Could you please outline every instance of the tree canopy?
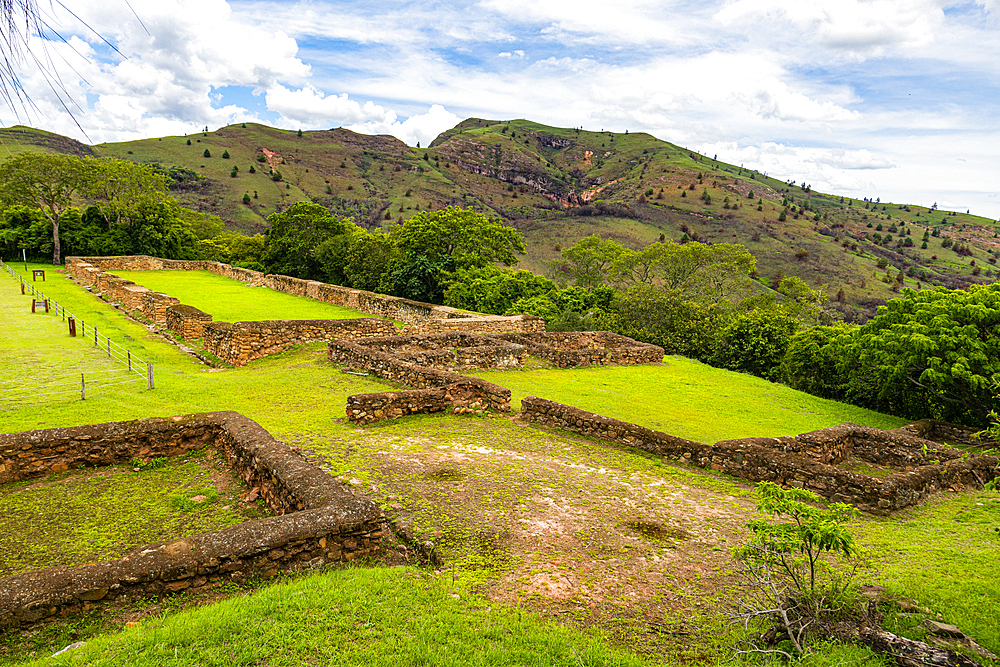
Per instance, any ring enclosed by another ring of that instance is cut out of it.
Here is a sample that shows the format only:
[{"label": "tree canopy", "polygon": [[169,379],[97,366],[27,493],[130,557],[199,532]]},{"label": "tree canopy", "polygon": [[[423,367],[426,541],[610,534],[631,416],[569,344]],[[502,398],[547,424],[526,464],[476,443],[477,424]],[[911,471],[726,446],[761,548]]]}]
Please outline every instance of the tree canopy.
[{"label": "tree canopy", "polygon": [[905,290],[901,298],[891,300],[880,308],[876,317],[858,329],[850,339],[844,340],[843,362],[854,368],[853,375],[875,375],[883,379],[879,390],[880,398],[888,402],[893,394],[925,394],[939,404],[942,417],[977,424],[986,424],[993,407],[992,383],[1000,379],[1000,284],[970,286],[967,290],[950,290],[942,288],[921,291]]},{"label": "tree canopy", "polygon": [[162,207],[173,203],[167,191],[167,179],[150,168],[123,160],[84,158],[71,155],[36,152],[24,152],[9,159],[0,166],[0,202],[6,205],[37,207],[51,225],[53,264],[60,264],[62,255],[61,224],[64,213],[75,203],[88,200],[94,203],[107,222],[133,225],[147,218],[163,215]]},{"label": "tree canopy", "polygon": [[53,252],[53,265],[61,264],[60,222],[64,213],[72,204],[75,196],[83,195],[92,182],[95,161],[69,155],[31,152],[23,152],[0,164],[0,200],[6,205],[20,205],[38,208],[52,226]]},{"label": "tree canopy", "polygon": [[504,226],[499,219],[492,219],[474,211],[450,206],[443,210],[419,213],[393,229],[391,233],[400,249],[411,261],[423,256],[430,264],[442,264],[449,257],[458,269],[491,264],[497,262],[510,267],[518,262],[515,253],[525,253],[525,248],[521,235],[513,228]]}]

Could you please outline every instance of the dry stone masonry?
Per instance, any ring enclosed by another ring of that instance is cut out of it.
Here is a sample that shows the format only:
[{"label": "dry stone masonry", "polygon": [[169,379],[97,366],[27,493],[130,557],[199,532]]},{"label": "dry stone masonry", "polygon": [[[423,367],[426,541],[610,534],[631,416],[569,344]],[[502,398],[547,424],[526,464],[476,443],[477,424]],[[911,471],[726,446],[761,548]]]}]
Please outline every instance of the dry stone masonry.
[{"label": "dry stone masonry", "polygon": [[485,409],[506,412],[510,410],[510,390],[479,379],[462,377],[454,372],[477,368],[521,368],[529,351],[562,367],[613,363],[632,364],[658,362],[663,360],[663,349],[608,332],[582,332],[555,334],[536,332],[517,334],[486,335],[457,332],[367,339],[354,341],[335,340],[328,343],[328,359],[335,364],[363,369],[381,378],[415,387],[415,391],[377,393],[349,396],[346,415],[351,422],[366,424],[411,414],[443,411],[450,409],[454,412],[481,412]]},{"label": "dry stone masonry", "polygon": [[592,332],[541,332],[500,334],[501,339],[525,345],[529,354],[546,360],[561,368],[570,367],[614,364],[631,365],[663,362],[664,350],[656,345],[640,342],[625,336],[606,331],[594,331]]},{"label": "dry stone masonry", "polygon": [[[545,331],[544,319],[529,315],[499,316],[486,315],[359,290],[286,276],[262,273],[207,260],[170,260],[144,256],[116,256],[112,257],[67,257],[65,261],[68,272],[83,285],[105,293],[112,300],[122,302],[126,308],[133,310],[135,301],[127,292],[132,283],[113,276],[112,271],[180,270],[203,270],[256,286],[265,286],[275,290],[347,307],[380,318],[402,322],[408,325],[408,333],[427,333],[445,331],[470,331],[483,333],[528,332]],[[143,315],[159,324],[165,324],[165,314],[160,315],[162,319],[156,319],[146,314],[144,308]]]},{"label": "dry stone masonry", "polygon": [[172,456],[207,446],[215,446],[245,483],[257,489],[275,515],[213,532],[144,546],[120,559],[76,567],[47,568],[0,579],[0,627],[16,626],[91,609],[118,598],[140,598],[201,589],[217,583],[257,576],[272,576],[281,570],[319,567],[325,563],[378,555],[387,527],[382,511],[368,499],[357,497],[251,420],[235,412],[219,412],[0,435],[0,483],[33,478],[73,468],[125,463],[137,457]]},{"label": "dry stone masonry", "polygon": [[334,340],[328,343],[328,358],[333,364],[363,369],[383,379],[415,387],[415,391],[372,393],[348,397],[347,416],[350,421],[365,424],[410,414],[434,412],[450,409],[456,412],[491,410],[501,412],[510,412],[510,390],[478,378],[467,378],[448,369],[512,367],[522,366],[526,354],[524,346],[510,343],[494,337],[460,333],[369,338],[362,340]]},{"label": "dry stone masonry", "polygon": [[[737,439],[708,445],[683,439],[633,424],[592,414],[579,409],[535,397],[527,397],[521,401],[521,419],[550,427],[560,428],[643,450],[655,455],[714,470],[752,481],[772,481],[785,485],[812,490],[833,501],[845,502],[875,514],[885,514],[915,504],[932,493],[960,484],[982,484],[1000,475],[1000,457],[969,454],[914,435],[911,427],[887,431],[851,424],[845,424],[792,437]],[[894,470],[886,476],[878,477],[852,472],[838,466],[851,457]]]}]

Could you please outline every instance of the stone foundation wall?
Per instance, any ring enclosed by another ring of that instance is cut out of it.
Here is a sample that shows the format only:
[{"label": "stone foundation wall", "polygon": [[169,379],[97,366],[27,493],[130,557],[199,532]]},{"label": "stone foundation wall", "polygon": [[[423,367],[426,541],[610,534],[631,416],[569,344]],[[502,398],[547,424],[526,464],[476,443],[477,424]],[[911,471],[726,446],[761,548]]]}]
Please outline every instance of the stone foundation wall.
[{"label": "stone foundation wall", "polygon": [[[373,393],[348,396],[346,409],[348,420],[358,424],[368,424],[415,414],[451,411],[458,414],[476,412],[480,414],[495,400],[494,391],[475,381],[467,380],[444,386],[425,389]],[[509,396],[506,407],[509,411]]]},{"label": "stone foundation wall", "polygon": [[48,617],[88,610],[120,597],[137,598],[196,590],[221,582],[276,574],[279,570],[318,567],[326,563],[377,555],[386,529],[384,516],[374,503],[354,495],[252,421],[233,411],[0,435],[0,482],[28,479],[71,468],[127,462],[136,457],[170,456],[214,444],[240,477],[258,490],[277,516],[247,522],[223,530],[144,546],[117,560],[76,567],[52,567],[0,579],[0,628],[28,624]]},{"label": "stone foundation wall", "polygon": [[530,315],[520,315],[504,316],[486,315],[467,317],[456,317],[451,313],[436,311],[440,314],[447,315],[447,318],[432,318],[419,321],[404,330],[404,334],[424,334],[457,331],[481,334],[498,334],[518,332],[544,332],[545,322],[543,318]]},{"label": "stone foundation wall", "polygon": [[[335,364],[365,369],[378,377],[420,389],[443,387],[457,383],[478,385],[484,407],[492,410],[506,412],[510,410],[510,390],[477,378],[467,378],[452,372],[421,366],[398,359],[391,353],[367,347],[368,341],[363,345],[349,340],[333,340],[328,345],[328,359]],[[427,394],[429,405],[436,401],[435,395]],[[349,409],[348,418],[353,418]]]},{"label": "stone foundation wall", "polygon": [[252,361],[284,350],[296,344],[343,339],[390,336],[397,331],[393,323],[375,318],[361,318],[340,320],[306,320],[239,322],[234,324],[215,322],[205,325],[201,335],[204,349],[233,366],[243,366]]},{"label": "stone foundation wall", "polygon": [[529,354],[546,360],[561,368],[583,366],[615,364],[631,365],[662,362],[664,355],[663,349],[657,346],[636,341],[630,338],[606,331],[582,332],[540,332],[502,334],[500,338],[527,346]]},{"label": "stone foundation wall", "polygon": [[151,291],[149,289],[139,285],[132,284],[127,286],[123,289],[123,295],[121,301],[125,309],[129,311],[141,310],[142,304],[143,294]]},{"label": "stone foundation wall", "polygon": [[[851,424],[846,424],[793,437],[738,439],[708,445],[687,440],[618,420],[611,419],[536,397],[522,399],[521,419],[551,427],[561,428],[643,450],[656,455],[715,470],[755,482],[765,480],[812,490],[833,501],[850,503],[866,511],[883,514],[915,504],[928,495],[957,484],[978,484],[1000,475],[1000,457],[969,456],[937,443],[920,439],[904,429],[884,431]],[[885,477],[877,477],[851,472],[834,465],[852,456],[877,464],[903,468]]]},{"label": "stone foundation wall", "polygon": [[65,261],[68,272],[84,286],[97,285],[101,291],[106,291],[101,282],[101,274],[116,271],[169,270],[205,270],[233,279],[299,296],[305,296],[354,309],[376,317],[417,325],[416,333],[458,330],[488,333],[544,331],[544,320],[533,316],[495,316],[472,314],[446,307],[281,275],[265,274],[208,260],[170,260],[144,256],[118,256],[114,257],[67,257]]},{"label": "stone foundation wall", "polygon": [[359,344],[364,348],[390,353],[398,360],[424,367],[442,370],[461,371],[477,368],[509,368],[522,367],[527,355],[525,346],[505,341],[495,337],[475,335],[462,332],[453,332],[424,335],[414,335],[367,339]]},{"label": "stone foundation wall", "polygon": [[169,307],[166,312],[166,327],[186,340],[198,339],[202,337],[204,326],[212,322],[212,316],[207,314],[191,306],[178,304]]},{"label": "stone foundation wall", "polygon": [[142,293],[142,300],[141,313],[146,319],[150,320],[159,325],[165,325],[167,320],[167,311],[170,307],[181,304],[179,299],[160,293],[149,291]]}]

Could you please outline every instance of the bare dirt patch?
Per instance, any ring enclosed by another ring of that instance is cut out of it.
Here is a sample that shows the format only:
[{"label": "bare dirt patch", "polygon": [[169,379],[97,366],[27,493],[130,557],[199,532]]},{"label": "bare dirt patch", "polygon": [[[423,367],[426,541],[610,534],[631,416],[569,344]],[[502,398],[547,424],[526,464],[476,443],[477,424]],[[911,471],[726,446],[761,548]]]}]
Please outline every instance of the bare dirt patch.
[{"label": "bare dirt patch", "polygon": [[[493,600],[532,608],[573,623],[598,623],[606,629],[663,648],[664,641],[675,648],[708,645],[719,621],[711,603],[731,582],[729,549],[746,535],[745,524],[754,507],[745,485],[699,470],[676,467],[638,453],[527,427],[505,418],[422,417],[355,431],[351,440],[302,444],[319,465],[381,503],[388,513],[422,540],[433,540],[447,570]],[[701,630],[681,626],[698,617]]]}]

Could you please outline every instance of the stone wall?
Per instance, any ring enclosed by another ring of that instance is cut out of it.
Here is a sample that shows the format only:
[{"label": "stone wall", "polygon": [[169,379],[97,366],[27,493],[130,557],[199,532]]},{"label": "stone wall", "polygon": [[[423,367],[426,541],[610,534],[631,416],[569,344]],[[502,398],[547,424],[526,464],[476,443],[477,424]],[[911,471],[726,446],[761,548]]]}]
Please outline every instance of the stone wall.
[{"label": "stone wall", "polygon": [[65,261],[68,272],[82,284],[88,286],[96,284],[99,290],[104,291],[101,275],[111,271],[169,270],[204,270],[255,285],[263,285],[275,290],[299,296],[304,296],[354,309],[376,317],[409,323],[418,327],[413,333],[426,333],[457,330],[491,333],[544,331],[544,320],[529,315],[506,316],[483,315],[406,299],[286,276],[262,273],[207,260],[171,260],[142,256],[120,256],[116,257],[67,257]]},{"label": "stone wall", "polygon": [[[481,414],[495,399],[495,391],[474,379],[466,379],[446,386],[423,389],[373,393],[348,396],[346,410],[349,421],[359,424],[369,424],[415,414],[451,411],[458,414],[475,412]],[[506,407],[509,411],[509,395]]]},{"label": "stone wall", "polygon": [[477,368],[522,368],[527,355],[526,346],[509,342],[496,337],[476,335],[463,332],[452,332],[426,335],[409,335],[367,339],[358,344],[365,348],[390,353],[398,360],[424,367],[455,371],[462,371]]},{"label": "stone wall", "polygon": [[[752,481],[770,481],[811,490],[833,501],[845,502],[874,513],[883,514],[915,504],[928,495],[956,484],[980,484],[1000,475],[1000,457],[968,455],[938,443],[921,439],[905,429],[886,431],[850,424],[846,424],[793,437],[738,439],[708,445],[687,440],[618,420],[611,419],[536,397],[522,399],[520,419],[563,429],[637,448],[659,456],[693,464]],[[856,457],[874,464],[893,467],[898,470],[884,478],[852,472],[836,466],[850,457]]]},{"label": "stone wall", "polygon": [[422,334],[458,331],[481,334],[499,334],[517,332],[545,332],[545,319],[536,316],[528,315],[496,316],[492,315],[481,315],[462,317],[457,317],[452,313],[437,309],[434,313],[448,316],[444,318],[431,318],[419,321],[404,330],[405,334]]},{"label": "stone wall", "polygon": [[215,446],[242,479],[257,489],[276,516],[247,522],[223,530],[144,546],[117,560],[76,567],[52,567],[0,579],[0,627],[19,626],[53,616],[88,610],[118,598],[138,598],[197,590],[221,582],[276,574],[279,570],[321,566],[326,563],[377,555],[386,529],[384,516],[374,503],[354,495],[252,421],[232,411],[0,435],[0,483],[38,477],[71,468],[128,462],[136,457],[170,456],[206,446]]},{"label": "stone wall", "polygon": [[500,338],[527,346],[529,354],[546,360],[561,368],[570,367],[615,364],[631,365],[662,362],[664,355],[662,348],[607,331],[579,332],[542,332],[502,334]]},{"label": "stone wall", "polygon": [[207,314],[192,306],[177,304],[168,308],[166,312],[166,327],[186,340],[190,340],[202,338],[204,326],[212,322],[212,316]]},{"label": "stone wall", "polygon": [[[359,343],[347,340],[333,340],[328,345],[328,359],[334,364],[364,369],[380,378],[420,389],[444,387],[458,383],[477,385],[482,406],[492,410],[506,412],[510,410],[510,390],[477,378],[467,378],[456,373],[422,366],[398,359],[393,353],[370,348],[369,344],[377,345],[384,342],[380,338]],[[373,422],[367,409],[364,419],[353,415],[349,407],[348,418],[353,421]],[[349,397],[349,402],[377,402],[383,400],[361,396]],[[426,394],[429,406],[437,405],[437,393]],[[382,418],[393,418],[388,412]],[[433,411],[429,408],[419,411]]]},{"label": "stone wall", "polygon": [[121,301],[124,308],[129,311],[141,310],[143,295],[151,290],[142,286],[133,284],[126,286],[123,290],[123,295]]},{"label": "stone wall", "polygon": [[204,326],[202,333],[202,343],[205,350],[233,366],[243,366],[251,361],[279,352],[297,344],[342,339],[390,336],[397,331],[393,323],[375,318],[360,318],[339,320],[305,320],[238,322],[234,324],[222,322],[213,322]]},{"label": "stone wall", "polygon": [[141,312],[146,319],[150,320],[159,325],[165,325],[167,320],[167,311],[170,307],[181,304],[179,299],[160,293],[150,291],[142,293],[141,298],[142,299]]}]

